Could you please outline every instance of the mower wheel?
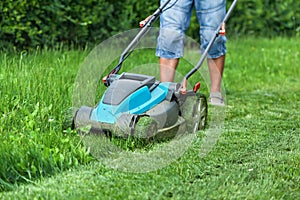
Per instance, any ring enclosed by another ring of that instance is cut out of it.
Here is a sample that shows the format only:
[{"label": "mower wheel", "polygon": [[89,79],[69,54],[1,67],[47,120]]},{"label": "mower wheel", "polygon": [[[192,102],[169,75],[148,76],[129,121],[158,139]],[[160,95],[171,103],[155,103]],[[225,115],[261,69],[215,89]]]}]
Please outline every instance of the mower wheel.
[{"label": "mower wheel", "polygon": [[69,129],[67,128],[75,129],[74,118],[74,117],[76,113],[76,109],[72,107],[70,108],[69,108],[63,111],[63,112],[62,129],[65,130]]},{"label": "mower wheel", "polygon": [[76,129],[81,129],[82,127],[86,127],[87,125],[91,125],[90,117],[92,110],[92,108],[91,107],[83,106],[75,113],[74,120],[74,125]]},{"label": "mower wheel", "polygon": [[195,106],[195,115],[198,115],[196,114],[197,112],[199,116],[198,121],[198,128],[194,131],[200,130],[204,130],[207,122],[207,100],[205,95],[203,94],[197,94],[197,104]]},{"label": "mower wheel", "polygon": [[195,96],[191,96],[187,97],[182,107],[182,112],[181,110],[182,116],[186,122],[187,131],[190,133],[194,133],[198,131],[198,130],[202,130],[204,129],[207,122],[207,101],[205,96],[206,95],[197,93]]}]

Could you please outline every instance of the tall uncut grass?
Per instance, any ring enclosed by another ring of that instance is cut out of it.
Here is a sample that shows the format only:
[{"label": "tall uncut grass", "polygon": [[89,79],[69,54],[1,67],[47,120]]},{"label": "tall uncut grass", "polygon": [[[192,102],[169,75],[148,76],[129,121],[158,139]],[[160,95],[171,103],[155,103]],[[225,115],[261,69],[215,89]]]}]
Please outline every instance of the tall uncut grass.
[{"label": "tall uncut grass", "polygon": [[72,86],[77,72],[77,68],[87,52],[78,51],[48,50],[39,51],[38,49],[34,52],[7,53],[3,52],[0,55],[0,134],[1,141],[0,150],[0,191],[9,188],[16,182],[29,181],[35,178],[52,174],[82,163],[86,163],[88,159],[86,151],[85,151],[75,133],[70,130],[63,131],[62,127],[67,109],[71,107]]}]

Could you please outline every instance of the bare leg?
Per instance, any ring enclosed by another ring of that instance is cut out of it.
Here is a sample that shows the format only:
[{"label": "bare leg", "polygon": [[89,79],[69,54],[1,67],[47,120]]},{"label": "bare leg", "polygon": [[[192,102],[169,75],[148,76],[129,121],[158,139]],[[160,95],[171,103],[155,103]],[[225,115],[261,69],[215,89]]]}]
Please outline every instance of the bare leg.
[{"label": "bare leg", "polygon": [[225,55],[215,59],[208,59],[208,67],[210,72],[211,88],[210,87],[211,92],[220,92],[220,86],[221,84],[224,67],[225,59]]},{"label": "bare leg", "polygon": [[159,59],[160,69],[160,81],[163,82],[173,82],[174,80],[175,73],[177,66],[179,62],[179,60],[178,58],[174,59],[161,58]]},{"label": "bare leg", "polygon": [[210,91],[210,95],[209,100],[210,98],[210,103],[213,105],[221,106],[225,106],[225,104],[224,100],[220,91],[220,86],[221,84],[224,67],[225,59],[225,55],[215,59],[208,59],[208,67],[210,72],[211,86]]}]

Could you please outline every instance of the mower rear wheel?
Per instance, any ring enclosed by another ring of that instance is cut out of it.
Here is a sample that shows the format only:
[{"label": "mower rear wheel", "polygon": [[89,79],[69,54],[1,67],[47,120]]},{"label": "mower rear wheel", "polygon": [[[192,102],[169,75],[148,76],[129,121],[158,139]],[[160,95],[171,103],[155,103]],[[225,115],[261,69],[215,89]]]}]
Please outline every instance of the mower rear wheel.
[{"label": "mower rear wheel", "polygon": [[186,123],[187,131],[191,133],[195,133],[199,130],[204,130],[207,122],[207,101],[205,96],[206,95],[197,93],[195,96],[191,96],[186,98],[186,100],[183,105],[182,110],[182,117],[185,119]]},{"label": "mower rear wheel", "polygon": [[194,115],[195,119],[199,119],[195,122],[197,123],[198,121],[198,125],[195,124],[194,131],[195,132],[199,130],[204,130],[207,122],[207,102],[206,98],[204,94],[197,94],[197,101],[194,108]]}]

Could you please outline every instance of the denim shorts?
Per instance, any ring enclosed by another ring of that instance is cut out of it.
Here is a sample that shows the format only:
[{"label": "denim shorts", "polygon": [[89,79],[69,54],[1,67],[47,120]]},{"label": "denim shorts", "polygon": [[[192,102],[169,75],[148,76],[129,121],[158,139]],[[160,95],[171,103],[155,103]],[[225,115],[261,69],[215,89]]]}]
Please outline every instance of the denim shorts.
[{"label": "denim shorts", "polygon": [[[192,13],[192,9],[195,8],[197,18],[200,25],[200,32],[201,51],[203,52],[207,46],[209,42],[214,35],[216,30],[221,23],[226,13],[226,0],[171,0],[163,11],[160,17],[160,32],[157,41],[156,56],[164,58],[179,58],[183,56],[184,51],[184,47],[185,33],[189,26]],[[210,50],[208,54],[208,58],[217,58],[225,54],[226,54],[226,37],[220,35],[216,40]],[[162,5],[166,0],[161,0]]]}]

